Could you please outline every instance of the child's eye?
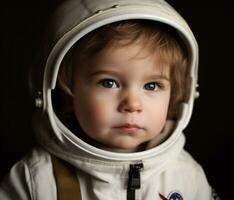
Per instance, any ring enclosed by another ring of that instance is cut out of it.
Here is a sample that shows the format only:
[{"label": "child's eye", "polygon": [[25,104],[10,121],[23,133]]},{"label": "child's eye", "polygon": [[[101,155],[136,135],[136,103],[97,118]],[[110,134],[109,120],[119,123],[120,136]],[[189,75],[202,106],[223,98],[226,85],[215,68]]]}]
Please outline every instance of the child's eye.
[{"label": "child's eye", "polygon": [[161,87],[159,83],[155,82],[148,82],[150,83],[146,83],[144,86],[144,89],[148,90],[155,91],[159,89],[161,88],[159,87]]},{"label": "child's eye", "polygon": [[119,88],[119,86],[118,82],[112,79],[104,79],[100,81],[97,83],[106,88]]}]

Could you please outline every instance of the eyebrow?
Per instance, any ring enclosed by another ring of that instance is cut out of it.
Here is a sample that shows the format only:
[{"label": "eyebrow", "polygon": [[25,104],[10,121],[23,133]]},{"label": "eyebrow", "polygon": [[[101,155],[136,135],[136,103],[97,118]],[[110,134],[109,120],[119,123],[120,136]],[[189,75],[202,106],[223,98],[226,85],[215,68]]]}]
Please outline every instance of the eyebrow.
[{"label": "eyebrow", "polygon": [[[117,76],[120,74],[116,71],[108,70],[98,70],[93,72],[92,72],[88,75],[91,77],[104,74],[108,74],[110,75]],[[153,74],[155,75],[151,75],[147,76],[147,79],[162,79],[167,81],[170,82],[169,78],[166,76],[162,74]]]},{"label": "eyebrow", "polygon": [[162,74],[158,74],[160,75],[151,75],[146,78],[151,79],[163,79],[170,82],[170,79],[166,76]]},{"label": "eyebrow", "polygon": [[96,70],[98,71],[91,72],[89,75],[90,77],[104,74],[116,75],[120,74],[116,71],[108,70]]}]

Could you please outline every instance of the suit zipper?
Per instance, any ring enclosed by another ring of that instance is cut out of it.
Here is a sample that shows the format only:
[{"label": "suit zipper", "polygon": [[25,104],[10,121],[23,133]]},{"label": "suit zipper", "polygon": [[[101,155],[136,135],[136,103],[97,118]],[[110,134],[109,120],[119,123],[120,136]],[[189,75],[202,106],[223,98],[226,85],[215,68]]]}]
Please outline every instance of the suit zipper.
[{"label": "suit zipper", "polygon": [[142,163],[132,164],[130,165],[129,176],[128,182],[127,195],[127,200],[135,200],[135,194],[136,190],[141,188],[141,178],[140,173],[143,168],[143,163],[141,162]]}]

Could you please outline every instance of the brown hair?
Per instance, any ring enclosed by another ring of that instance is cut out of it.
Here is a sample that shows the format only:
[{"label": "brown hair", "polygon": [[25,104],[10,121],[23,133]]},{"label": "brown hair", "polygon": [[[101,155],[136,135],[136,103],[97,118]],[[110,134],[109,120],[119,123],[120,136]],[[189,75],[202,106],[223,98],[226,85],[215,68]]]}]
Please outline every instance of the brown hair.
[{"label": "brown hair", "polygon": [[[74,64],[75,60],[83,60],[90,56],[96,54],[105,48],[115,45],[128,45],[138,41],[144,41],[144,45],[149,51],[149,53],[157,52],[160,60],[160,67],[169,66],[170,70],[171,96],[168,114],[168,118],[172,119],[173,118],[178,117],[179,105],[186,100],[187,93],[188,81],[186,77],[189,59],[187,50],[185,45],[181,38],[178,35],[175,30],[167,25],[161,23],[145,20],[127,20],[106,25],[91,32],[77,42],[65,57],[61,65],[58,77],[59,88],[62,90],[64,99],[70,103],[63,103],[72,105],[71,101],[73,80]],[[68,111],[73,112],[66,106],[64,112]],[[76,55],[76,59],[75,58],[74,54]]]}]

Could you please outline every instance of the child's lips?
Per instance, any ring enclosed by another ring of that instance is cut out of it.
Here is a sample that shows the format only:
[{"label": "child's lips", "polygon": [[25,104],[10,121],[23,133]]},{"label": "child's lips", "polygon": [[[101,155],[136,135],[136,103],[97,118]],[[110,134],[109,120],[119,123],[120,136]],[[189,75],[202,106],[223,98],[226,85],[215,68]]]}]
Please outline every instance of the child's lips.
[{"label": "child's lips", "polygon": [[118,129],[122,131],[122,132],[133,133],[143,129],[144,128],[136,124],[129,124],[127,123],[122,125],[114,127],[116,129]]}]

